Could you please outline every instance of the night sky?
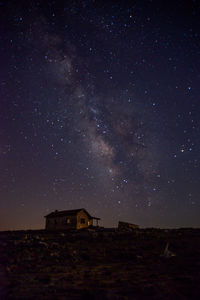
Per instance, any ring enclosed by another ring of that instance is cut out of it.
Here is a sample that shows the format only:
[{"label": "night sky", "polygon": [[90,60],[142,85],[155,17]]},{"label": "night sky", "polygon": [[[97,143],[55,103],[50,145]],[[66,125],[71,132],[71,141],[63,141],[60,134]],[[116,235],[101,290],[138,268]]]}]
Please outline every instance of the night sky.
[{"label": "night sky", "polygon": [[90,214],[102,219],[100,225],[114,227],[119,220],[138,224],[142,227],[196,227],[200,225],[200,2],[196,1],[92,1],[0,1],[1,34],[0,56],[0,230],[45,228],[43,216],[56,209],[60,210],[86,208]]}]

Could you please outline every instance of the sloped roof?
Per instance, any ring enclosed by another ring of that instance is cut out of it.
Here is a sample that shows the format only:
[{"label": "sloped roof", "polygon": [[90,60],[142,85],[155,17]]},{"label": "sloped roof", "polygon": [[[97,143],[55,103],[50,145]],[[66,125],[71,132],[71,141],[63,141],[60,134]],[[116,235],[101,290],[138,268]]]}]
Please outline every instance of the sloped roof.
[{"label": "sloped roof", "polygon": [[122,225],[129,226],[130,225],[135,226],[139,226],[139,225],[127,222],[121,221],[120,222],[119,220],[118,225]]},{"label": "sloped roof", "polygon": [[71,216],[77,215],[77,213],[81,212],[79,211],[84,211],[88,216],[89,219],[96,219],[100,220],[100,218],[93,217],[83,208],[79,209],[69,210],[60,211],[56,210],[57,211],[52,212],[49,214],[45,216],[45,218],[50,217],[50,218],[52,217]]}]

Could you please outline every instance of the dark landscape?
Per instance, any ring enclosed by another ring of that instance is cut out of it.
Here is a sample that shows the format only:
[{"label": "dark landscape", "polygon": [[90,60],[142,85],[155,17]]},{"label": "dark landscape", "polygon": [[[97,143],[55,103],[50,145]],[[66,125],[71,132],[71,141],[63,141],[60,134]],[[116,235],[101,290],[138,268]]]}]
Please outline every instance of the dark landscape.
[{"label": "dark landscape", "polygon": [[181,229],[139,229],[131,231],[120,231],[116,229],[108,229],[98,228],[75,231],[50,231],[40,230],[18,231],[8,231],[0,232],[0,278],[1,282],[0,299],[89,299],[200,299],[200,230],[187,228]]},{"label": "dark landscape", "polygon": [[94,0],[47,1],[37,0],[1,0],[0,5],[0,175],[0,300],[148,300],[187,300],[200,299],[200,90],[200,1],[192,0],[161,1],[155,0],[112,0],[108,1]]}]

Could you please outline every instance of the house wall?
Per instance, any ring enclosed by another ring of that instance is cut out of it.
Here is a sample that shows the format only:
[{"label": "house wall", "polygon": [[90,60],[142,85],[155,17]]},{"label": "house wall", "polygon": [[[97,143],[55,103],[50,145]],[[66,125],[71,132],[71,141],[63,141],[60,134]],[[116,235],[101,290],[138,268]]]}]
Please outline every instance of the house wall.
[{"label": "house wall", "polygon": [[[77,224],[76,228],[78,229],[85,228],[91,225],[92,225],[92,219],[89,219],[87,214],[82,210],[83,211],[78,212],[77,217]],[[84,224],[83,221],[83,220],[85,220]]]},{"label": "house wall", "polygon": [[[59,217],[59,216],[57,217],[52,217],[46,218],[46,226],[45,228],[49,230],[67,229],[76,229],[77,221],[77,220],[76,216],[63,216]],[[70,220],[70,223],[67,221]]]}]

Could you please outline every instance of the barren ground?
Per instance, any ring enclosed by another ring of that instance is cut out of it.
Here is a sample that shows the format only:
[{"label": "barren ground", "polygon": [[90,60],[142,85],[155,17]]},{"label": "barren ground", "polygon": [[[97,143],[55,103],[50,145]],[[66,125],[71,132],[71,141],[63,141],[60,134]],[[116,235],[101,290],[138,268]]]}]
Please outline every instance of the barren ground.
[{"label": "barren ground", "polygon": [[[68,299],[102,299],[177,299],[200,299],[200,229],[159,230],[155,229],[137,230],[133,232],[119,232],[113,229],[96,230],[73,232],[24,231],[18,231],[0,232],[0,299],[8,300],[13,299],[57,299],[61,300]],[[169,251],[167,255],[163,255],[167,243],[169,243]]]}]

